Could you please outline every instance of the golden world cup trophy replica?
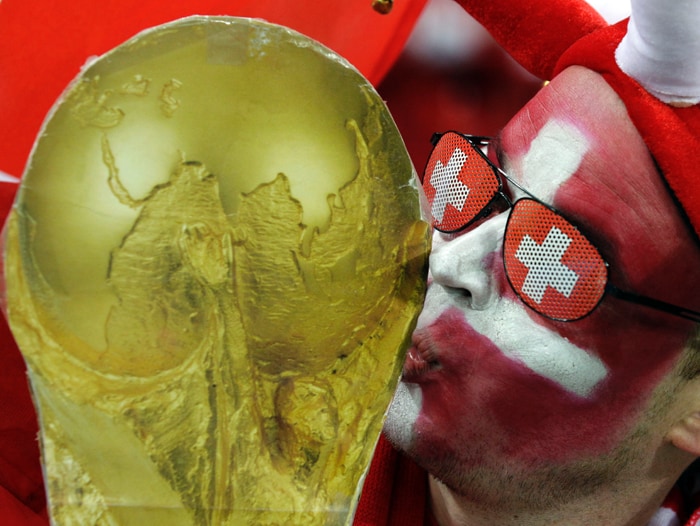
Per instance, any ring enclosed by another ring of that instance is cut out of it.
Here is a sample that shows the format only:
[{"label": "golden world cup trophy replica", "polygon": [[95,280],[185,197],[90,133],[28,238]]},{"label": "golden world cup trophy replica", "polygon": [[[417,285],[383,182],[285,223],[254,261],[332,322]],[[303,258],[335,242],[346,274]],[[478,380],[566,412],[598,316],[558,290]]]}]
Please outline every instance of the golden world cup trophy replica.
[{"label": "golden world cup trophy replica", "polygon": [[57,525],[349,525],[361,485],[401,368],[404,351],[422,302],[429,237],[420,209],[411,162],[389,113],[373,88],[354,68],[327,48],[293,31],[256,20],[221,17],[193,17],[148,30],[87,65],[50,112],[35,146],[5,231],[4,271],[7,315],[28,366],[30,382],[40,419],[42,453],[52,520]]}]

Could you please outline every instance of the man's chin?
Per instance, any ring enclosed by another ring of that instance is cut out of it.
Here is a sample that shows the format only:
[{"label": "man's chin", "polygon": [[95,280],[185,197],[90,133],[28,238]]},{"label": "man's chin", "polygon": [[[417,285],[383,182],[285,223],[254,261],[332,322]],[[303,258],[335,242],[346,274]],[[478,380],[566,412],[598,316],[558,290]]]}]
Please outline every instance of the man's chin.
[{"label": "man's chin", "polygon": [[416,384],[406,383],[402,381],[398,384],[396,392],[387,413],[387,417],[384,424],[383,432],[392,444],[404,451],[409,451],[414,439],[414,426],[420,412],[422,403],[422,395],[420,387]]}]

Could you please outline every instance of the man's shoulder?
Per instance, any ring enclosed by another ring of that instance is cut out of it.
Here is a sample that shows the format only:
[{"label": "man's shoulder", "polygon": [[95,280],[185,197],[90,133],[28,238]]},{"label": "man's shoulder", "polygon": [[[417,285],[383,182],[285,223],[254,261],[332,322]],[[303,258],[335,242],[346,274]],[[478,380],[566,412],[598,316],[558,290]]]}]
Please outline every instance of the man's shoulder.
[{"label": "man's shoulder", "polygon": [[[685,526],[700,526],[700,458],[688,467],[679,480],[676,487],[680,502],[679,515],[689,517],[685,523]],[[670,501],[667,497],[666,501]]]},{"label": "man's shoulder", "polygon": [[432,517],[429,509],[427,496],[428,492],[427,473],[408,458],[399,452],[382,436],[378,442],[372,462],[365,479],[362,492],[353,523],[354,526],[424,526],[432,524]]}]

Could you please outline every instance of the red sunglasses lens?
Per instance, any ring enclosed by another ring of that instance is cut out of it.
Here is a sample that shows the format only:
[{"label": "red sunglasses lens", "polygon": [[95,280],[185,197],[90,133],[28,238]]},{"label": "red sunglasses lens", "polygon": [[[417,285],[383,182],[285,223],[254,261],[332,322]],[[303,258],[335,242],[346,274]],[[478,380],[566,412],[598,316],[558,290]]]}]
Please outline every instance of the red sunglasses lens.
[{"label": "red sunglasses lens", "polygon": [[537,312],[551,319],[569,321],[578,319],[590,313],[599,303],[604,293],[607,279],[607,267],[596,248],[568,221],[539,202],[529,199],[521,199],[515,203],[508,221],[503,246],[506,274],[514,290],[523,301]]},{"label": "red sunglasses lens", "polygon": [[477,148],[459,134],[448,132],[442,136],[432,152],[425,169],[422,183],[428,202],[434,228],[444,232],[454,232],[466,226],[490,203],[499,190],[500,184],[493,168]]}]

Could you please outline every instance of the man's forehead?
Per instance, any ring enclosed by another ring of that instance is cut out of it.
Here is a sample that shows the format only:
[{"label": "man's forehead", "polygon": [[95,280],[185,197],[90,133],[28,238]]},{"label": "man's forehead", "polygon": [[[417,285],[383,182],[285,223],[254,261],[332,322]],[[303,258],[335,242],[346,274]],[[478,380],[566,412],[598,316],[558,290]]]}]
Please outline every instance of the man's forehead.
[{"label": "man's forehead", "polygon": [[[665,193],[645,143],[629,118],[623,103],[602,77],[583,68],[572,68],[563,72],[544,89],[505,127],[500,136],[502,159],[506,171],[540,200],[574,214],[570,219],[590,217],[589,206],[598,204],[607,209],[614,203],[638,207]],[[590,205],[581,210],[576,206],[569,210],[572,203],[562,204],[563,195],[573,193]],[[638,194],[639,199],[629,199],[629,193]]]},{"label": "man's forehead", "polygon": [[[647,149],[629,119],[623,103],[601,76],[582,67],[572,67],[559,74],[526,105],[506,126],[500,135],[502,151],[505,155],[504,163],[529,191],[542,200],[551,203],[558,188],[562,186],[578,171],[590,172],[594,165],[596,172],[586,174],[605,181],[610,173],[610,166],[601,166],[601,162],[613,165],[619,162],[613,145],[623,143],[626,150]],[[589,153],[595,160],[594,164],[581,170],[584,159]]]}]

